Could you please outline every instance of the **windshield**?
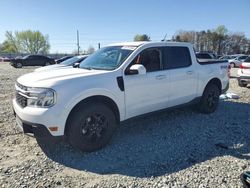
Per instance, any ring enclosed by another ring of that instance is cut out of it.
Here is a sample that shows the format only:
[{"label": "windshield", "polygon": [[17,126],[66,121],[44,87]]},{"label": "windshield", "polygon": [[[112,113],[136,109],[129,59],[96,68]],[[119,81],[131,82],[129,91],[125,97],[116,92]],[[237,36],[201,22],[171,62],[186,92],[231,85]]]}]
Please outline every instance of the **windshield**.
[{"label": "windshield", "polygon": [[125,60],[136,48],[137,47],[129,46],[108,46],[110,47],[105,47],[99,50],[90,56],[80,64],[80,68],[93,69],[109,70],[113,70],[120,66]]},{"label": "windshield", "polygon": [[23,59],[27,59],[30,55],[27,55],[23,57]]},{"label": "windshield", "polygon": [[83,57],[81,56],[76,56],[74,57],[73,57],[61,62],[60,65],[66,65],[66,66],[74,64],[76,62],[81,58]]}]

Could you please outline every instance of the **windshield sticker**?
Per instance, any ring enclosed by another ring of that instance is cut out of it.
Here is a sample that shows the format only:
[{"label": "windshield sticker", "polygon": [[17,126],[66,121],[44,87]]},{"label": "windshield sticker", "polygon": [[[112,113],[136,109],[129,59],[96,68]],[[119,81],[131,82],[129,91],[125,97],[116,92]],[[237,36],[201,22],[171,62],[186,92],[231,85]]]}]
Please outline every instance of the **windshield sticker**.
[{"label": "windshield sticker", "polygon": [[134,46],[124,46],[120,49],[129,50],[135,50],[137,48]]}]

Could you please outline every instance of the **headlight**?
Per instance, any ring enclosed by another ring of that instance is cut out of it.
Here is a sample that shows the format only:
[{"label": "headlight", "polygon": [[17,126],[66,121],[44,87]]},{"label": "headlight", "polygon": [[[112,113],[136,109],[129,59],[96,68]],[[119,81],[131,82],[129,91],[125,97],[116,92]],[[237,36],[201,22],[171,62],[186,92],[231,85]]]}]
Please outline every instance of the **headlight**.
[{"label": "headlight", "polygon": [[56,94],[54,90],[46,88],[30,88],[28,87],[26,92],[27,98],[27,106],[38,107],[50,107],[54,105],[56,101]]}]

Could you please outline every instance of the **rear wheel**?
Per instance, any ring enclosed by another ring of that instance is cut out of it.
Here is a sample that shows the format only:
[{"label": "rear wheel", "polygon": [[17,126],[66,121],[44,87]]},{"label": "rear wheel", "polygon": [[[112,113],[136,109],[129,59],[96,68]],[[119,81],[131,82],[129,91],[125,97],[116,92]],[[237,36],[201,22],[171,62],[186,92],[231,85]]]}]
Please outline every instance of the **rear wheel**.
[{"label": "rear wheel", "polygon": [[70,115],[67,125],[66,133],[68,140],[72,146],[79,149],[83,151],[94,151],[101,148],[107,144],[111,138],[115,130],[116,126],[116,119],[114,114],[112,110],[107,106],[103,104],[99,103],[86,103],[80,105],[76,107]]},{"label": "rear wheel", "polygon": [[23,65],[21,64],[23,63],[17,62],[16,64],[16,68],[22,68]]},{"label": "rear wheel", "polygon": [[230,67],[233,68],[235,67],[235,63],[230,63]]},{"label": "rear wheel", "polygon": [[214,112],[217,109],[219,101],[220,91],[219,87],[217,85],[213,84],[209,84],[205,89],[202,96],[201,100],[199,104],[198,109],[201,113],[206,113],[206,114]]},{"label": "rear wheel", "polygon": [[247,84],[245,83],[240,82],[242,81],[238,81],[238,85],[241,87],[247,87]]},{"label": "rear wheel", "polygon": [[46,66],[50,65],[50,62],[46,62],[45,65]]}]

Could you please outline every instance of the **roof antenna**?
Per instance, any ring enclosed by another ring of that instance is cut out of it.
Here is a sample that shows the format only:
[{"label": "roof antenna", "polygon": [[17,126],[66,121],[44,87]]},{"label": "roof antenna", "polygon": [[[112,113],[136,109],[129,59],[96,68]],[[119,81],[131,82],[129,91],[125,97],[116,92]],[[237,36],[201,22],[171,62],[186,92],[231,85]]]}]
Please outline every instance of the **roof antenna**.
[{"label": "roof antenna", "polygon": [[164,37],[161,41],[164,42],[166,40],[167,34],[167,32]]}]

